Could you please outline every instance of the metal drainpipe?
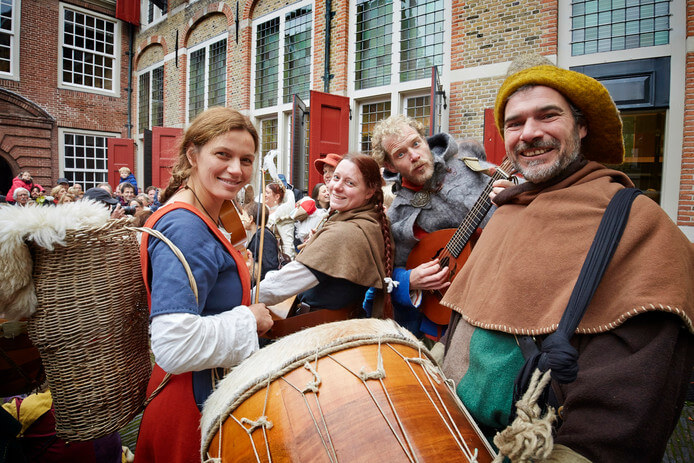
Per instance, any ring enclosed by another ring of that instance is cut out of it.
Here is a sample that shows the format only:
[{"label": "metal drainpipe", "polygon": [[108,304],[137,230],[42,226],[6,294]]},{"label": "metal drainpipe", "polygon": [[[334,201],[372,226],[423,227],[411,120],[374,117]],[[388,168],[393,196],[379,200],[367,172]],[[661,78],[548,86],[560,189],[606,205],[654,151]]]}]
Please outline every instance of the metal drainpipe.
[{"label": "metal drainpipe", "polygon": [[326,8],[325,19],[326,23],[325,32],[324,70],[324,74],[323,78],[324,82],[324,92],[329,94],[329,88],[330,80],[335,76],[330,73],[330,54],[331,32],[331,21],[335,14],[331,9],[332,5],[330,0],[326,0]]},{"label": "metal drainpipe", "polygon": [[129,57],[128,62],[128,83],[127,90],[128,94],[127,115],[127,138],[131,138],[132,126],[132,95],[133,91],[132,84],[132,76],[133,54],[134,30],[134,26],[128,22],[129,32],[129,49],[128,53],[127,53]]}]

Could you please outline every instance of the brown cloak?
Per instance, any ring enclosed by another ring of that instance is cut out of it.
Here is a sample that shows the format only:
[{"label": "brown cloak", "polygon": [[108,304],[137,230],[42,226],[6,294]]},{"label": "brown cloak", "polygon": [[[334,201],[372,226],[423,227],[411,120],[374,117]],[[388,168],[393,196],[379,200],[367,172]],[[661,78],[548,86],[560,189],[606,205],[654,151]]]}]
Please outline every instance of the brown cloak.
[{"label": "brown cloak", "polygon": [[[556,330],[606,207],[613,195],[624,186],[633,186],[624,173],[608,169],[595,162],[589,162],[584,167],[556,184],[540,190],[523,192],[495,212],[467,262],[446,293],[442,303],[460,313],[471,325],[514,334],[546,334]],[[662,311],[677,314],[693,333],[694,279],[694,246],[654,201],[642,195],[635,199],[622,239],[578,328],[577,333],[592,333],[609,331],[637,314],[650,311]]]},{"label": "brown cloak", "polygon": [[[378,215],[373,204],[369,204],[350,211],[333,213],[322,228],[316,232],[302,252],[295,259],[306,266],[336,278],[342,278],[363,286],[382,289],[386,275],[383,259],[385,248]],[[373,316],[379,317],[382,311],[382,307],[374,305]]]}]

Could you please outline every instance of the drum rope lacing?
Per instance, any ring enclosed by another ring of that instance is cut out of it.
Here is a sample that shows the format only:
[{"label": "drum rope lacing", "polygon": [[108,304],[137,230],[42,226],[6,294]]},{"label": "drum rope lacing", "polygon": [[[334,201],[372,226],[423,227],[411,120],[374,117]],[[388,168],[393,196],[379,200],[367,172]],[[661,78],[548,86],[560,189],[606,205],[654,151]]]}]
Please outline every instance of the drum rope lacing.
[{"label": "drum rope lacing", "polygon": [[[357,374],[329,353],[324,355],[363,382],[368,393],[410,462],[414,463],[418,462],[409,438],[383,381],[386,376],[381,348],[381,340],[379,338],[377,366],[376,370],[370,372],[363,366]],[[410,370],[449,431],[468,462],[477,463],[478,449],[471,451],[433,382],[441,383],[442,374],[423,354],[419,345],[419,357],[406,358],[386,340],[385,344],[406,362]],[[313,360],[315,367],[306,360],[302,366],[313,375],[313,380],[308,382],[303,389],[294,385],[283,376],[279,378],[301,394],[330,462],[338,463],[337,453],[332,442],[325,417],[318,396],[321,380],[317,370],[318,366],[319,352],[315,351]],[[262,428],[268,463],[272,462],[266,431],[272,427],[272,423],[265,417],[271,378],[267,377],[266,396],[262,416],[255,420],[244,418],[238,419],[231,414],[228,415],[245,430],[250,439],[257,462],[261,461],[251,434],[258,428]],[[397,422],[397,426],[407,442],[404,443],[366,382],[377,378]],[[441,411],[417,373],[413,370],[412,363],[421,367],[446,415]],[[307,393],[313,392],[321,424],[320,426],[306,396]],[[444,379],[443,383],[447,386],[456,402],[460,402],[455,392],[455,386],[452,381]],[[222,454],[221,444],[222,420],[220,416],[219,425],[219,444],[218,455]],[[209,458],[203,463],[221,463],[221,458]],[[460,404],[469,421],[473,422],[465,408]],[[250,428],[241,423],[251,424]]]},{"label": "drum rope lacing", "polygon": [[[335,450],[320,402],[318,398],[318,391],[321,381],[316,368],[312,367],[309,362],[305,362],[303,367],[313,374],[314,380],[309,382],[302,390],[297,387],[282,376],[281,379],[301,394],[309,414],[310,415],[322,444],[331,463],[338,463],[336,450]],[[316,403],[325,433],[324,437],[319,425],[306,397],[306,392],[313,392]],[[318,356],[316,352],[314,361],[317,368],[318,360]]]}]

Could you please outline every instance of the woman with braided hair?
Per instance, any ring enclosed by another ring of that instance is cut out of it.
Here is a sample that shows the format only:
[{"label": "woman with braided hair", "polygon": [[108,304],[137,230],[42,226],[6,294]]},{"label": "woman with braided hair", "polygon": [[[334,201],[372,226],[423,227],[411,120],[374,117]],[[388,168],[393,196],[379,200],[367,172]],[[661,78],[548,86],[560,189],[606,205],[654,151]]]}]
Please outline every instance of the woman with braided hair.
[{"label": "woman with braided hair", "polygon": [[363,316],[362,302],[368,287],[375,287],[379,293],[372,310],[372,317],[393,318],[388,291],[393,288],[390,278],[393,262],[390,228],[383,205],[382,181],[378,164],[368,156],[361,154],[348,154],[338,164],[329,185],[330,193],[330,215],[324,226],[315,233],[295,260],[276,272],[270,272],[260,284],[259,291],[260,301],[270,305],[278,303],[296,294],[300,313],[313,312],[321,309],[342,310],[351,317]]}]

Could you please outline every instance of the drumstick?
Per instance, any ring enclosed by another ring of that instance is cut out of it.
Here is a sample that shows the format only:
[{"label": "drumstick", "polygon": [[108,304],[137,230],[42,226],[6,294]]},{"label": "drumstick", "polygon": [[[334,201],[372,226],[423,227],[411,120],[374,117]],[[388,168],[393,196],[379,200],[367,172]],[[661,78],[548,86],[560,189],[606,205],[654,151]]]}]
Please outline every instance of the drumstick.
[{"label": "drumstick", "polygon": [[[264,170],[260,168],[261,182],[262,187],[261,192],[261,206],[259,209],[258,213],[261,219],[260,228],[261,233],[258,254],[258,267],[256,271],[256,287],[254,304],[259,302],[259,286],[262,270],[263,255],[265,231],[265,183]],[[258,223],[257,218],[255,223]]]}]

